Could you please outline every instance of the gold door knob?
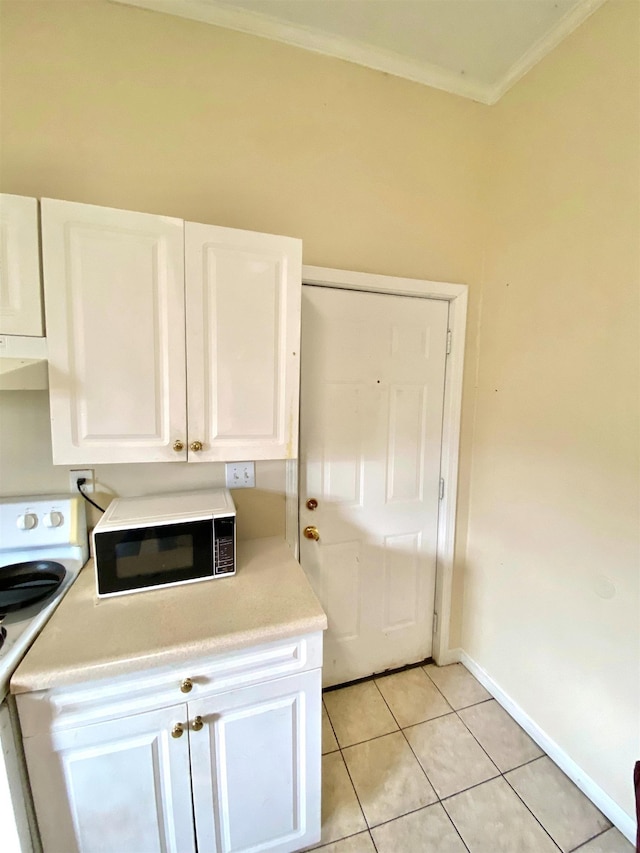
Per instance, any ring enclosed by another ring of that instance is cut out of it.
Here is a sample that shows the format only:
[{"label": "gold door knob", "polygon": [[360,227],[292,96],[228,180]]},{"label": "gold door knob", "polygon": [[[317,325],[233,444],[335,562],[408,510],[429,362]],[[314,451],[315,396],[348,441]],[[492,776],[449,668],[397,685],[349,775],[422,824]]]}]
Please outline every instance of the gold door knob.
[{"label": "gold door knob", "polygon": [[201,451],[203,446],[201,442],[199,441],[193,441],[189,446],[191,451],[196,452],[197,452]]},{"label": "gold door knob", "polygon": [[185,693],[189,693],[192,689],[193,685],[191,678],[186,678],[181,682],[180,687],[181,692]]},{"label": "gold door knob", "polygon": [[184,450],[184,443],[180,440],[176,440],[173,445],[173,450],[177,452],[180,452]]},{"label": "gold door knob", "polygon": [[194,718],[192,723],[192,727],[194,731],[199,731],[203,728],[204,724],[203,718],[199,715]]},{"label": "gold door knob", "polygon": [[171,734],[172,738],[177,738],[181,737],[184,731],[184,725],[181,723],[176,723],[173,727]]},{"label": "gold door knob", "polygon": [[320,537],[318,530],[315,526],[308,526],[304,528],[303,535],[308,539],[318,541]]},{"label": "gold door knob", "polygon": [[318,502],[315,498],[311,498],[306,501],[306,508],[312,511],[316,509],[318,505]]}]

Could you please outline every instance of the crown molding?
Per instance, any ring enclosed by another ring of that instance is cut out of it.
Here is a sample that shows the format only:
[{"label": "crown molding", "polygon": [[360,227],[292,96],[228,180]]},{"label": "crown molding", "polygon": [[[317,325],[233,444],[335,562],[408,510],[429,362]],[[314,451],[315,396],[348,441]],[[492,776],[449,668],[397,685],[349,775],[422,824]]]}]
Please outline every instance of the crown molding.
[{"label": "crown molding", "polygon": [[492,106],[519,80],[607,0],[583,0],[572,9],[520,58],[496,84],[486,84],[440,67],[434,64],[409,60],[396,53],[373,47],[362,42],[316,31],[309,27],[284,22],[268,15],[220,3],[216,0],[110,0],[110,2],[137,7],[206,23],[277,41],[380,71]]},{"label": "crown molding", "polygon": [[397,54],[373,47],[357,41],[314,31],[310,28],[277,20],[273,17],[234,7],[220,5],[214,0],[110,0],[110,2],[137,7],[190,19],[286,43],[293,46],[353,63],[487,104],[492,94],[492,88],[435,65],[408,60]]},{"label": "crown molding", "polygon": [[498,83],[491,90],[487,102],[490,106],[494,104],[526,74],[569,35],[608,0],[580,0],[582,1],[570,10],[512,66]]}]

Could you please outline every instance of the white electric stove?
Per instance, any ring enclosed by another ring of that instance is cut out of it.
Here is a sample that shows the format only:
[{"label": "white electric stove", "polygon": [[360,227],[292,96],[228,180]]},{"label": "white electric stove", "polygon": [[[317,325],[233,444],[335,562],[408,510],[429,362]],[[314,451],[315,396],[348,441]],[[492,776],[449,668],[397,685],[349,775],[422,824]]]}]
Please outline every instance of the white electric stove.
[{"label": "white electric stove", "polygon": [[84,503],[80,496],[8,497],[0,501],[0,812],[3,816],[3,851],[25,853],[39,848],[30,805],[30,795],[24,767],[15,707],[8,696],[10,679],[17,666],[58,605],[88,559],[88,541]]}]

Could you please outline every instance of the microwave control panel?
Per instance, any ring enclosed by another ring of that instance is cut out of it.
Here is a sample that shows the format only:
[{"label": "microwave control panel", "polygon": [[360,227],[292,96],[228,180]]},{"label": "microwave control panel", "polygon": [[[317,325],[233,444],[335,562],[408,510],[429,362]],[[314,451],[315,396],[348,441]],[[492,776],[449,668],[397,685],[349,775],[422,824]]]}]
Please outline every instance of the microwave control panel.
[{"label": "microwave control panel", "polygon": [[231,574],[235,573],[235,517],[214,518],[215,552],[215,564],[214,575],[218,575]]}]

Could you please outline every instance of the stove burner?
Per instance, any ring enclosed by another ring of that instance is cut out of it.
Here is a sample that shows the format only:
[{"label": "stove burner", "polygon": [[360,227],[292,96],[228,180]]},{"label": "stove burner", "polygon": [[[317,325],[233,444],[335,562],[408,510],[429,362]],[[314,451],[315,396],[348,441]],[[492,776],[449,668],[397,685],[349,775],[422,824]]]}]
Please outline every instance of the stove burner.
[{"label": "stove burner", "polygon": [[53,593],[60,585],[66,574],[65,568],[59,563],[45,560],[37,560],[3,567],[0,571],[0,611],[6,613],[24,608],[45,598]]}]

